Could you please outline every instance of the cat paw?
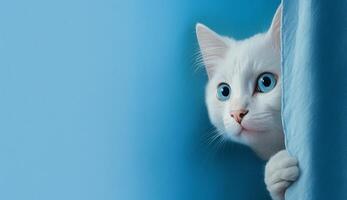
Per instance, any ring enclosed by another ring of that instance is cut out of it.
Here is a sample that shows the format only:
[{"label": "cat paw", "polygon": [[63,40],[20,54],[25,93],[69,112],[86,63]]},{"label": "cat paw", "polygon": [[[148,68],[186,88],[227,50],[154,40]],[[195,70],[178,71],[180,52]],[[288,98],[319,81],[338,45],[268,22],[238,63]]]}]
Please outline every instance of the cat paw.
[{"label": "cat paw", "polygon": [[286,150],[280,151],[270,158],[266,165],[265,170],[265,181],[267,189],[270,193],[271,197],[275,200],[284,200],[284,194],[286,190],[290,185],[293,182],[298,178],[299,174],[298,162],[296,158],[290,156]]}]

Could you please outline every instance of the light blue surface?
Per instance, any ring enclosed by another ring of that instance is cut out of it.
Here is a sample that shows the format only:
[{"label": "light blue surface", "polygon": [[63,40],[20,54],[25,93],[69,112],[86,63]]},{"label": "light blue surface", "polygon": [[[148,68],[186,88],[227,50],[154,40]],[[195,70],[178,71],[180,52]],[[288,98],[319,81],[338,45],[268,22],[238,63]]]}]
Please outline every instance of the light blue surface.
[{"label": "light blue surface", "polygon": [[208,120],[204,102],[204,88],[206,76],[204,71],[195,72],[193,55],[197,48],[194,30],[195,23],[199,21],[224,34],[233,35],[237,38],[244,38],[267,29],[278,3],[263,0],[199,1],[174,0],[170,1],[141,0],[120,1],[72,0],[50,1],[36,0],[30,1],[13,0],[0,2],[0,175],[0,199],[9,200],[85,200],[94,199],[100,200],[115,199],[120,200],[235,199],[268,199],[263,180],[263,163],[247,148],[232,143],[219,148],[207,143],[212,128]]},{"label": "light blue surface", "polygon": [[324,0],[309,1],[303,0],[284,0],[283,31],[282,39],[283,49],[283,120],[285,126],[286,144],[291,154],[299,159],[299,165],[301,172],[299,180],[287,191],[286,196],[288,200],[324,200],[329,199],[340,200],[347,199],[347,142],[347,109],[346,105],[347,99],[347,58],[346,54],[347,44],[347,0],[337,0],[332,3]]}]

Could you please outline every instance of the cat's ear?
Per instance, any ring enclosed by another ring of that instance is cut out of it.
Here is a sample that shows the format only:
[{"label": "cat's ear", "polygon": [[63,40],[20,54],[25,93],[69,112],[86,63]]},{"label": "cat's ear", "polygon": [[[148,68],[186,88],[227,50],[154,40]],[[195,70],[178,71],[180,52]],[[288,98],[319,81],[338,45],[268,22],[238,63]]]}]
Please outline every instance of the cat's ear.
[{"label": "cat's ear", "polygon": [[272,21],[270,28],[268,32],[268,33],[271,38],[275,48],[278,49],[280,49],[281,43],[281,27],[282,9],[282,2],[277,9]]},{"label": "cat's ear", "polygon": [[225,56],[226,53],[228,49],[228,45],[224,38],[223,38],[219,35],[204,25],[197,22],[196,27],[196,33],[203,61],[209,78],[211,78],[215,70],[216,63]]}]

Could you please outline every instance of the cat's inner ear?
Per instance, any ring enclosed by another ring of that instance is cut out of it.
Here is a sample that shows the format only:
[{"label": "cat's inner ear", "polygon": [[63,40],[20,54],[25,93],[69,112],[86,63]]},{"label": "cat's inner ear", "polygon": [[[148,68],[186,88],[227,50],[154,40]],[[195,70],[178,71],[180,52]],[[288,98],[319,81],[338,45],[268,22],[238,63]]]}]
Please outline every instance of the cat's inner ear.
[{"label": "cat's inner ear", "polygon": [[280,4],[276,11],[275,15],[274,16],[269,30],[268,33],[272,40],[273,44],[276,49],[280,49],[281,43],[281,38],[280,40],[281,34],[281,27],[282,9],[282,4]]},{"label": "cat's inner ear", "polygon": [[204,25],[199,23],[196,26],[196,33],[203,61],[209,78],[211,78],[213,75],[216,69],[215,68],[217,64],[217,62],[221,60],[225,55],[228,49],[228,45],[225,39]]}]

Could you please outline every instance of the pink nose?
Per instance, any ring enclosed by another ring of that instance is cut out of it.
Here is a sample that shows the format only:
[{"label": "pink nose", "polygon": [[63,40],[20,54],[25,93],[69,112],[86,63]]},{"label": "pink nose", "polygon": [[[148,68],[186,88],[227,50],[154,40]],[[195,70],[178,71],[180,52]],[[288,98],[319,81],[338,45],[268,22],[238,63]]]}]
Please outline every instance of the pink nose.
[{"label": "pink nose", "polygon": [[244,109],[240,110],[232,111],[230,115],[240,124],[241,124],[241,122],[244,117],[248,112],[248,110],[242,110]]}]

